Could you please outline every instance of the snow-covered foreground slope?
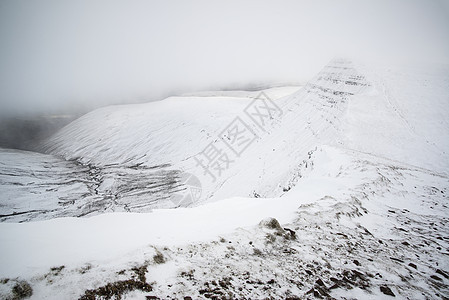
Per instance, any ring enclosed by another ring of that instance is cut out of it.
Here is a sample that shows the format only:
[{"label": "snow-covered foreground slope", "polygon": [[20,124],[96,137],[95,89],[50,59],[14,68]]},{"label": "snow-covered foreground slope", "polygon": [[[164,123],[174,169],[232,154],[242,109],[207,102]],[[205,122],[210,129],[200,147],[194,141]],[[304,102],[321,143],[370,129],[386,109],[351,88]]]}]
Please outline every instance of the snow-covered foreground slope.
[{"label": "snow-covered foreground slope", "polygon": [[[144,299],[148,296],[182,299],[185,295],[195,298],[344,298],[383,299],[393,294],[400,299],[449,298],[449,248],[448,215],[449,70],[444,68],[390,68],[359,66],[342,60],[332,62],[303,88],[289,96],[281,90],[268,90],[264,96],[256,93],[210,94],[172,98],[158,103],[105,108],[88,114],[65,128],[45,145],[49,155],[2,150],[0,167],[2,200],[0,207],[3,221],[52,220],[0,224],[0,293],[6,297],[14,294],[14,287],[25,280],[32,288],[34,298],[72,299],[79,297],[86,299],[122,295],[128,298]],[[83,218],[54,218],[54,216],[87,216]],[[177,206],[188,206],[175,209],[159,209]]]},{"label": "snow-covered foreground slope", "polygon": [[[148,295],[168,298],[224,296],[230,298],[297,297],[301,298],[319,296],[370,298],[385,298],[382,290],[390,289],[397,297],[419,299],[438,298],[448,294],[449,247],[448,214],[448,178],[432,172],[357,152],[329,147],[322,147],[313,152],[302,170],[303,177],[283,198],[235,198],[195,207],[172,210],[158,210],[150,214],[106,214],[89,218],[66,218],[18,224],[4,223],[0,225],[0,277],[11,279],[3,285],[5,292],[16,283],[15,277],[26,280],[33,286],[35,298],[73,299],[80,296],[87,290],[132,279],[139,282],[138,270],[144,270],[145,282],[151,285],[151,291],[135,289],[128,297],[142,299]],[[256,225],[269,216],[281,221],[282,228]],[[103,289],[89,292],[101,294]]]}]

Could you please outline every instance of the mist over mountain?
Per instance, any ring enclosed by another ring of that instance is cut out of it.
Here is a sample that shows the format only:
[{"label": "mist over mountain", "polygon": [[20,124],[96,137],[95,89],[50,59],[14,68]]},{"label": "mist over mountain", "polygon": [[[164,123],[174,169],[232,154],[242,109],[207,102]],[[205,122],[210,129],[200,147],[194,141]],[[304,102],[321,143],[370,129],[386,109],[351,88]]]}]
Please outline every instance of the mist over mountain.
[{"label": "mist over mountain", "polygon": [[0,112],[43,112],[88,110],[109,104],[134,103],[159,100],[171,95],[202,90],[215,90],[228,86],[239,86],[252,82],[282,83],[307,81],[335,56],[363,57],[383,61],[415,61],[449,63],[449,35],[448,6],[446,1],[333,1],[226,1],[214,2],[199,0],[190,2],[171,0],[162,2],[138,0],[128,1],[83,0],[79,1],[33,0],[29,1],[1,1],[0,11]]}]

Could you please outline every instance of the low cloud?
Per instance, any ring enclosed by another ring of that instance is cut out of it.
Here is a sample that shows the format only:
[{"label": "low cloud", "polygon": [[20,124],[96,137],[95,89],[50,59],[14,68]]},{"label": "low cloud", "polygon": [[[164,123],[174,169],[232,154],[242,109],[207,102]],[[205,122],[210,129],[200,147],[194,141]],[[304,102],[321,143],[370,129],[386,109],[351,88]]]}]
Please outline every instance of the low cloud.
[{"label": "low cloud", "polygon": [[67,109],[90,108],[113,103],[152,101],[174,93],[242,85],[258,82],[303,82],[315,74],[328,60],[337,55],[395,61],[400,60],[449,63],[449,9],[444,1],[197,1],[110,1],[12,0],[0,2],[0,111],[54,111]]}]

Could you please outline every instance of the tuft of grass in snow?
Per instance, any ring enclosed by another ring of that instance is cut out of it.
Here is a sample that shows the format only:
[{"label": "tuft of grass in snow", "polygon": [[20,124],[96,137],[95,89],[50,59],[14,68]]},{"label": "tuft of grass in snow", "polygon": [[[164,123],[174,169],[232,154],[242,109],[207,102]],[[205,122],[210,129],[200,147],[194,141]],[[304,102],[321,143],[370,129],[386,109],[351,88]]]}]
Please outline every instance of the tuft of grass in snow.
[{"label": "tuft of grass in snow", "polygon": [[13,296],[12,299],[15,300],[28,298],[32,296],[33,292],[32,288],[28,282],[24,281],[18,281],[14,286],[12,289]]},{"label": "tuft of grass in snow", "polygon": [[146,292],[152,291],[152,286],[148,283],[133,279],[126,280],[109,283],[104,286],[100,287],[96,289],[87,290],[84,295],[79,298],[79,300],[84,300],[107,299],[121,299],[121,296],[126,293],[131,291],[138,290]]},{"label": "tuft of grass in snow", "polygon": [[166,262],[165,258],[162,253],[158,252],[153,257],[154,262],[157,264],[162,264]]},{"label": "tuft of grass in snow", "polygon": [[78,299],[81,300],[109,299],[121,299],[123,295],[129,292],[137,290],[144,292],[150,292],[153,290],[152,285],[146,282],[146,274],[148,265],[144,264],[144,265],[130,269],[135,272],[137,279],[135,278],[113,282],[97,288],[95,289],[86,290],[84,294]]},{"label": "tuft of grass in snow", "polygon": [[263,220],[258,224],[262,227],[269,228],[267,229],[272,229],[280,233],[283,233],[284,231],[277,219],[273,218],[268,218]]}]

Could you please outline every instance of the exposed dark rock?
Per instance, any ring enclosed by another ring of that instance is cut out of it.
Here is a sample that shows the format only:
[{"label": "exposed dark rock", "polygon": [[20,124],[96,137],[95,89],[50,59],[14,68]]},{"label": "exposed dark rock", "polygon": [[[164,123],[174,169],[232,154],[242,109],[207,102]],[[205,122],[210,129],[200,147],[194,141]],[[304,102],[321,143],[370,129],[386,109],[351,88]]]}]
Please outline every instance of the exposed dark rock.
[{"label": "exposed dark rock", "polygon": [[289,239],[294,240],[296,240],[296,233],[295,231],[288,228],[284,228],[284,229],[288,234]]},{"label": "exposed dark rock", "polygon": [[443,280],[439,277],[435,275],[431,275],[430,277],[435,280],[441,281]]},{"label": "exposed dark rock", "polygon": [[391,289],[387,286],[380,286],[380,290],[383,294],[395,297],[395,295]]},{"label": "exposed dark rock", "polygon": [[417,269],[417,268],[416,264],[412,263],[409,263],[408,265],[413,268],[416,269]]},{"label": "exposed dark rock", "polygon": [[437,268],[436,273],[442,275],[444,278],[449,279],[449,274],[446,272],[440,269],[438,269]]}]

